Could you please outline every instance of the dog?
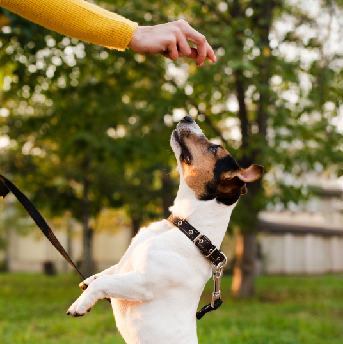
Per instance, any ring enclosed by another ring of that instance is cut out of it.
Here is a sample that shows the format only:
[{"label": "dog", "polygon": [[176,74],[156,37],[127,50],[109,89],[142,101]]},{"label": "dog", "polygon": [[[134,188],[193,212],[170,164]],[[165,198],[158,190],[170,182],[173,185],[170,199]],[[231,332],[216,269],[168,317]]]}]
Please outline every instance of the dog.
[{"label": "dog", "polygon": [[[195,315],[200,298],[207,281],[211,277],[212,265],[209,259],[205,257],[189,238],[168,220],[162,220],[140,229],[139,233],[134,237],[129,247],[119,263],[102,272],[84,280],[79,286],[85,291],[70,307],[66,313],[74,317],[84,316],[100,298],[110,298],[117,326],[127,344],[198,344]],[[245,169],[240,168],[233,157],[222,146],[211,143],[202,132],[200,128],[190,116],[186,116],[178,124],[171,137],[170,143],[178,162],[178,170],[180,174],[180,185],[174,204],[170,209],[174,215],[186,220],[202,234],[206,235],[218,248],[225,235],[232,211],[241,195],[247,192],[246,183],[259,179],[263,173],[263,166],[253,165]]]}]

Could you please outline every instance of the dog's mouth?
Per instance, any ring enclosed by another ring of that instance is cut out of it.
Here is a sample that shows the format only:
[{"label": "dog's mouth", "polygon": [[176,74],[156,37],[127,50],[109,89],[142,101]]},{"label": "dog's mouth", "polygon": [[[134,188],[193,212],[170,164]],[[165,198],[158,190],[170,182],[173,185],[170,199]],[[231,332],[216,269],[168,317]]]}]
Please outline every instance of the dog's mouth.
[{"label": "dog's mouth", "polygon": [[187,164],[191,164],[191,161],[192,157],[190,152],[187,146],[183,140],[180,136],[177,130],[174,130],[173,135],[174,135],[174,139],[181,149],[180,160],[186,163]]}]

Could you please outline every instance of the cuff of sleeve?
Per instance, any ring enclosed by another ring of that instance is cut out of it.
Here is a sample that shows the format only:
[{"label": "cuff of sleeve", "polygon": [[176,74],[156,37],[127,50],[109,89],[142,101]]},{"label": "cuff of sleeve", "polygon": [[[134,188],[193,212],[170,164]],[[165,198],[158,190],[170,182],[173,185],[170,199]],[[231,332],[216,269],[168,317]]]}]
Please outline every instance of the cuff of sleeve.
[{"label": "cuff of sleeve", "polygon": [[130,42],[134,32],[138,26],[138,23],[134,22],[131,21],[126,19],[126,20],[122,22],[118,25],[117,21],[116,24],[114,28],[112,33],[113,35],[113,44],[106,45],[107,48],[111,49],[115,49],[120,51],[124,51],[127,47],[129,43]]}]

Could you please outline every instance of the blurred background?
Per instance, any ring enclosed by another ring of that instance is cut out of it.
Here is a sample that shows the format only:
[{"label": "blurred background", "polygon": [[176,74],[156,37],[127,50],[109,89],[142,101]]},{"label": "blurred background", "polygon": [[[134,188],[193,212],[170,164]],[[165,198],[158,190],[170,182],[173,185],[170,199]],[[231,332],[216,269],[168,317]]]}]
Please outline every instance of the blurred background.
[{"label": "blurred background", "polygon": [[[15,183],[30,199],[42,213],[71,257],[85,275],[90,275],[118,262],[140,227],[152,221],[167,217],[178,187],[176,161],[169,144],[170,136],[178,121],[187,114],[194,118],[211,141],[223,145],[243,168],[253,163],[264,165],[266,173],[262,179],[248,186],[248,194],[242,197],[233,213],[222,248],[229,259],[223,289],[229,308],[211,314],[198,329],[200,342],[229,343],[343,343],[343,290],[341,286],[343,265],[343,0],[233,0],[163,1],[147,0],[114,1],[91,1],[143,25],[154,25],[183,18],[205,36],[216,52],[217,62],[213,64],[208,61],[199,69],[194,61],[184,58],[174,62],[159,56],[142,56],[131,51],[119,52],[63,36],[32,23],[0,7],[0,172]],[[26,316],[12,319],[22,322],[22,334],[10,324],[9,312],[24,314],[23,305],[28,304],[28,315],[33,310],[30,301],[53,286],[60,290],[60,299],[46,295],[48,304],[67,309],[73,300],[71,293],[77,297],[77,277],[71,273],[72,269],[33,223],[11,194],[0,202],[0,298],[2,311],[0,337],[5,343],[74,343],[82,331],[81,319],[62,319],[74,325],[73,330],[66,324],[56,328],[57,318],[38,320],[44,305],[37,301],[37,320],[30,322]],[[107,305],[101,306],[109,319],[99,343],[122,343]],[[91,323],[86,322],[89,333],[80,342],[97,342]],[[203,301],[208,304],[211,288],[209,284]],[[107,322],[101,317],[96,326],[100,327]],[[221,325],[219,331],[211,328],[216,323]],[[242,314],[231,313],[238,307]],[[34,289],[19,287],[22,283]]]}]

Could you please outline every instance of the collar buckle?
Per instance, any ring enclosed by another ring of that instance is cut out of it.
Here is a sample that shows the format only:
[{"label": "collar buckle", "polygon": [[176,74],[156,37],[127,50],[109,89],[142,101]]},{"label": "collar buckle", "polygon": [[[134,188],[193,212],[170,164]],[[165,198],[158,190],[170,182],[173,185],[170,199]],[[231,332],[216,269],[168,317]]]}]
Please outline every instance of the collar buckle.
[{"label": "collar buckle", "polygon": [[198,241],[200,244],[203,243],[204,237],[207,239],[208,239],[204,234],[200,234],[194,239],[195,240],[193,241],[195,245]]},{"label": "collar buckle", "polygon": [[218,250],[216,246],[214,249],[210,249],[209,252],[208,256],[207,254],[206,257],[207,258],[208,258],[217,250]]}]

